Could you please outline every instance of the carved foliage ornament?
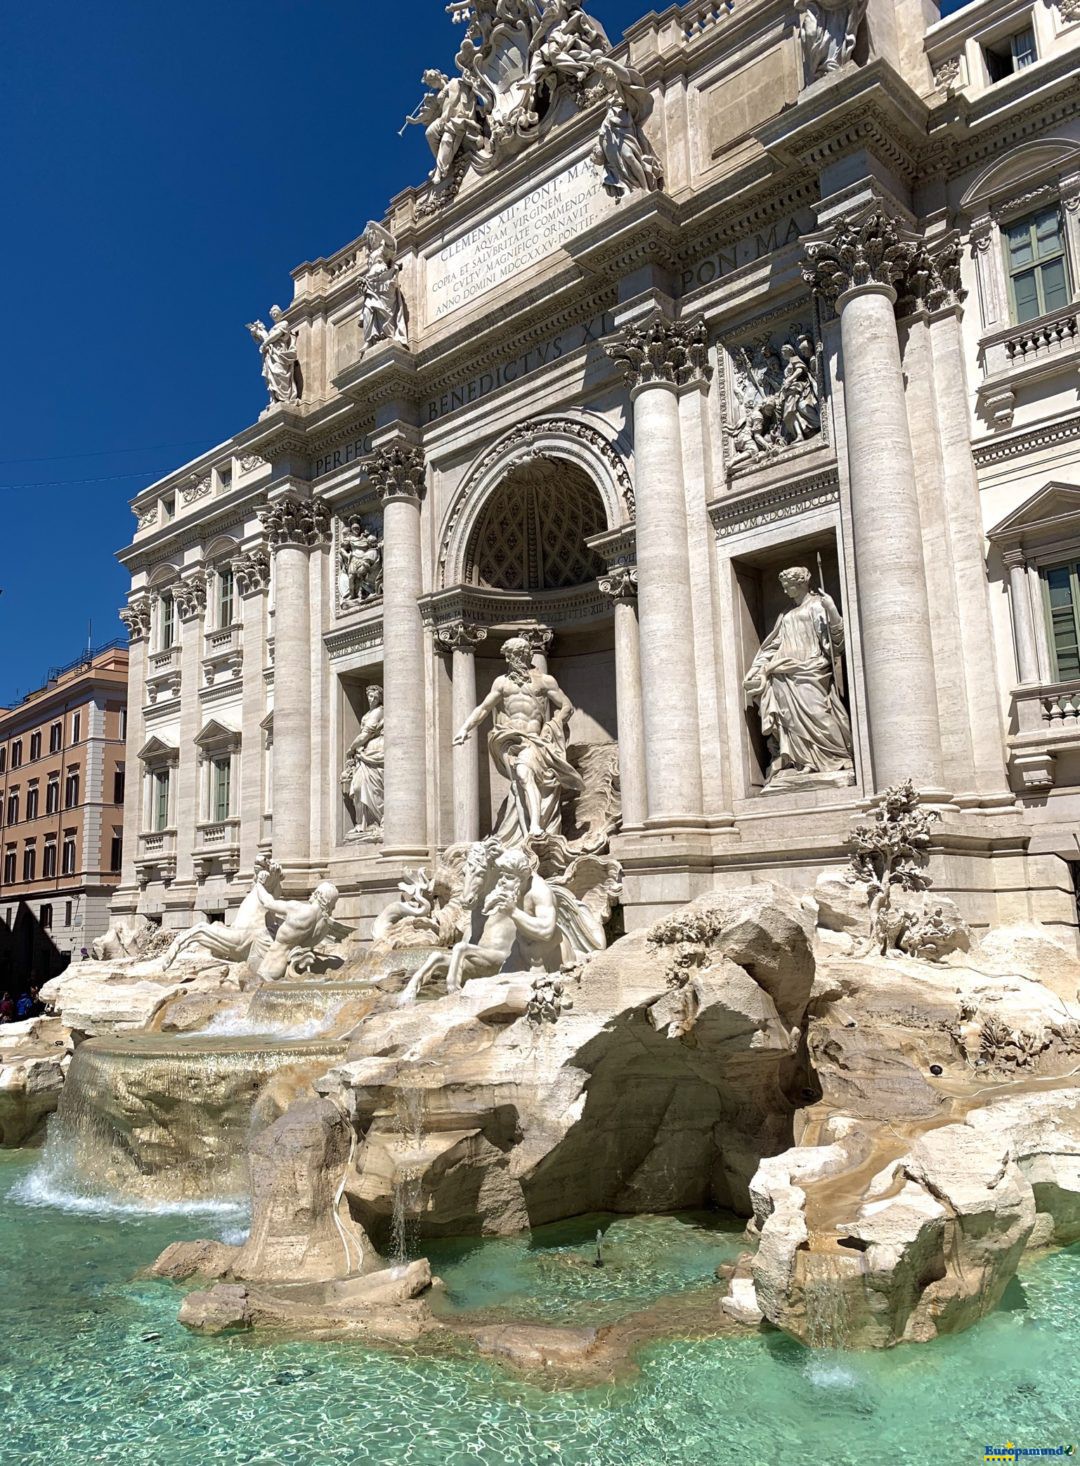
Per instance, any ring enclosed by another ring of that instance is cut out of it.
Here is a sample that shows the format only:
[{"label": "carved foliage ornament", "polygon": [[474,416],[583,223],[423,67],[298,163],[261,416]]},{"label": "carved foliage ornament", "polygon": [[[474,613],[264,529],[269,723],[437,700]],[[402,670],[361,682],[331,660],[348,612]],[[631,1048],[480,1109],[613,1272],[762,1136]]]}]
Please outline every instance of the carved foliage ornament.
[{"label": "carved foliage ornament", "polygon": [[130,641],[144,640],[148,638],[151,630],[151,602],[147,596],[132,601],[119,611],[119,617],[127,629]]},{"label": "carved foliage ornament", "polygon": [[862,215],[840,220],[830,229],[806,240],[808,262],[803,267],[804,278],[820,296],[831,302],[852,289],[872,285],[894,288],[904,280],[910,268],[918,241],[878,207]]},{"label": "carved foliage ornament", "polygon": [[959,235],[954,232],[932,247],[921,242],[916,248],[900,293],[904,308],[909,311],[923,305],[931,311],[962,304],[967,294],[961,282],[961,266],[962,250]]},{"label": "carved foliage ornament", "polygon": [[423,495],[425,475],[425,460],[421,449],[399,440],[392,443],[377,447],[368,468],[368,478],[384,500],[402,498],[418,501]]},{"label": "carved foliage ornament", "polygon": [[265,550],[257,549],[239,556],[232,561],[232,570],[236,586],[241,596],[246,597],[260,592],[268,587],[270,576],[270,560]]},{"label": "carved foliage ornament", "polygon": [[314,546],[322,543],[329,537],[331,526],[330,511],[324,501],[318,498],[302,499],[290,494],[273,502],[259,512],[269,544],[275,549],[285,546]]},{"label": "carved foliage ornament", "polygon": [[685,321],[671,321],[658,310],[643,321],[624,326],[616,339],[605,344],[605,351],[612,360],[624,368],[631,388],[653,384],[682,386],[711,380],[712,370],[709,360],[709,345],[707,328],[703,317]]},{"label": "carved foliage ornament", "polygon": [[487,639],[489,629],[460,620],[435,628],[435,644],[438,652],[451,653],[456,650],[472,651],[477,645]]},{"label": "carved foliage ornament", "polygon": [[187,485],[181,487],[180,493],[182,501],[186,506],[212,494],[212,474],[208,472],[203,475],[193,475]]},{"label": "carved foliage ornament", "polygon": [[638,572],[635,566],[621,566],[613,569],[598,581],[600,591],[614,602],[636,600],[638,592]]},{"label": "carved foliage ornament", "polygon": [[207,577],[204,571],[199,571],[177,583],[173,590],[173,598],[181,619],[185,620],[193,618],[205,610],[207,599]]}]

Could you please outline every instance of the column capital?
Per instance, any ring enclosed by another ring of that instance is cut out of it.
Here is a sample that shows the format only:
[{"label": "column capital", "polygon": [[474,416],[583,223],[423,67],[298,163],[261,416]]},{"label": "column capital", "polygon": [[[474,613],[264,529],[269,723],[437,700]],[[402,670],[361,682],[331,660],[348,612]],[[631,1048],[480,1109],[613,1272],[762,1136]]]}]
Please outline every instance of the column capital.
[{"label": "column capital", "polygon": [[652,385],[673,388],[709,383],[713,373],[709,358],[708,330],[703,316],[673,322],[658,308],[640,321],[626,324],[614,339],[604,343],[604,350],[611,360],[622,367],[632,391]]},{"label": "column capital", "polygon": [[959,310],[968,293],[961,284],[962,247],[958,231],[953,231],[934,242],[920,240],[916,244],[908,270],[900,287],[901,307],[905,314],[921,307],[934,314]]},{"label": "column capital", "polygon": [[1028,561],[1022,545],[1015,544],[1007,547],[1002,547],[1001,552],[1003,564],[1009,569],[1026,569]]},{"label": "column capital", "polygon": [[821,298],[838,305],[854,292],[877,290],[895,297],[897,288],[907,277],[918,243],[917,238],[878,206],[872,206],[849,217],[841,218],[824,231],[802,237],[808,259],[802,268],[804,279]]},{"label": "column capital", "polygon": [[125,626],[131,643],[148,639],[151,631],[152,605],[150,597],[146,595],[140,595],[131,599],[126,606],[119,611],[119,618]]},{"label": "column capital", "polygon": [[207,577],[205,571],[199,570],[174,585],[173,596],[181,620],[187,621],[195,618],[205,610],[207,601]]},{"label": "column capital", "polygon": [[395,500],[405,500],[419,503],[423,496],[425,484],[425,458],[421,448],[410,443],[402,436],[376,447],[367,469],[369,480],[379,493],[383,504]]},{"label": "column capital", "polygon": [[611,570],[604,576],[599,578],[598,583],[600,591],[614,602],[636,602],[638,591],[638,574],[636,566],[620,566]]},{"label": "column capital", "polygon": [[307,498],[289,493],[273,500],[258,512],[269,544],[275,553],[283,547],[314,547],[329,541],[331,530],[330,512],[326,502],[317,497]]},{"label": "column capital", "polygon": [[436,649],[447,654],[458,651],[473,654],[477,645],[488,638],[488,628],[458,620],[435,628],[434,635]]},{"label": "column capital", "polygon": [[534,655],[547,656],[553,643],[555,634],[553,629],[543,624],[539,623],[533,626],[524,628],[518,634],[531,644]]},{"label": "column capital", "polygon": [[257,547],[237,557],[230,563],[235,583],[241,596],[245,598],[263,592],[268,588],[270,577],[270,558],[265,548]]}]

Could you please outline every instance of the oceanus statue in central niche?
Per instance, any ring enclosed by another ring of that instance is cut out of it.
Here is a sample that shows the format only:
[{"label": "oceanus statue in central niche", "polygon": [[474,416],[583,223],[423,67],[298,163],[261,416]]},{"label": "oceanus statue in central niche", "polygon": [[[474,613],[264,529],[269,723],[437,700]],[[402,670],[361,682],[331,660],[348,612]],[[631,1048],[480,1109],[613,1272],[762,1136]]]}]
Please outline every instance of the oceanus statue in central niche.
[{"label": "oceanus statue in central niche", "polygon": [[510,783],[510,793],[498,817],[494,835],[506,845],[518,845],[561,836],[562,804],[567,795],[584,792],[584,781],[567,759],[567,730],[574,708],[554,677],[533,667],[533,646],[524,637],[513,637],[502,646],[508,670],[496,679],[490,693],[459,730],[454,743],[464,745],[475,731],[492,715],[494,724],[488,740],[489,752],[498,771]]},{"label": "oceanus statue in central niche", "polygon": [[765,790],[820,786],[848,786],[854,782],[853,743],[849,716],[841,698],[841,660],[845,643],[844,623],[832,599],[822,590],[811,590],[811,573],[804,567],[792,567],[780,573],[781,586],[794,605],[780,615],[772,632],[763,643],[743,682],[749,703],[757,706],[770,757]]}]

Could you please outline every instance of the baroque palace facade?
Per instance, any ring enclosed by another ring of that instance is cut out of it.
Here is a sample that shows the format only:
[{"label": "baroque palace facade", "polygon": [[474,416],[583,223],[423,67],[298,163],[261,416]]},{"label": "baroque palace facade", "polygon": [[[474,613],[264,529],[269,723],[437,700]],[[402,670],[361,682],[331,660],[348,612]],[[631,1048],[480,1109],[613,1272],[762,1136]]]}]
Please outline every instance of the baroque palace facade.
[{"label": "baroque palace facade", "polygon": [[565,756],[581,787],[569,835],[612,825],[628,929],[715,886],[762,872],[800,887],[844,859],[849,828],[886,788],[909,779],[937,809],[933,877],[975,926],[1029,919],[1075,929],[1080,793],[1080,98],[1077,0],[978,0],[945,19],[915,0],[693,1],[644,18],[615,47],[576,0],[479,0],[449,7],[463,24],[453,77],[431,70],[417,115],[433,151],[433,174],[335,255],[297,268],[291,304],[252,326],[271,400],[256,424],[137,495],[129,568],[130,689],[123,880],[113,909],[149,913],[171,928],[232,913],[271,849],[293,894],[329,878],[342,893],[338,914],[365,926],[409,871],[493,830],[508,782],[477,736],[456,736],[503,672],[502,643],[524,636],[573,708]]}]

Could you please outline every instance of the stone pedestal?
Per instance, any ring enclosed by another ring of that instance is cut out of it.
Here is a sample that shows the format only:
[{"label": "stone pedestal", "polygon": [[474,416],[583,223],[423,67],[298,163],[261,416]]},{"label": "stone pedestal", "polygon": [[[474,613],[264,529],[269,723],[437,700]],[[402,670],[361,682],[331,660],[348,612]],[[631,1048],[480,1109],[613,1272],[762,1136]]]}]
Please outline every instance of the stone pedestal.
[{"label": "stone pedestal", "polygon": [[670,322],[658,311],[643,323],[625,326],[620,339],[608,345],[608,353],[627,368],[633,406],[637,515],[636,529],[641,700],[647,787],[647,822],[650,827],[694,826],[702,822],[703,801],[686,510],[678,394],[687,387],[697,389],[710,373],[705,322]]},{"label": "stone pedestal", "polygon": [[420,509],[424,486],[424,461],[421,451],[399,440],[378,448],[368,475],[381,492],[384,509],[383,532],[384,593],[383,598],[384,686],[386,760],[385,769],[384,854],[391,857],[425,857],[428,850],[426,671],[427,650],[418,602],[423,592],[420,529]]}]

